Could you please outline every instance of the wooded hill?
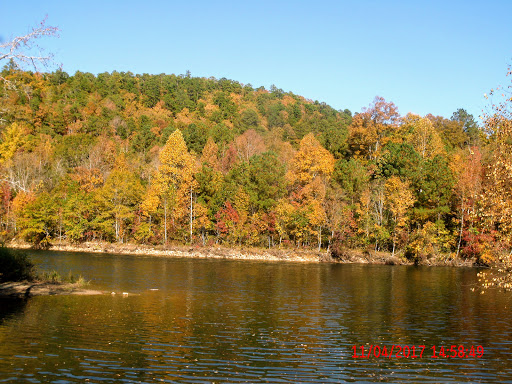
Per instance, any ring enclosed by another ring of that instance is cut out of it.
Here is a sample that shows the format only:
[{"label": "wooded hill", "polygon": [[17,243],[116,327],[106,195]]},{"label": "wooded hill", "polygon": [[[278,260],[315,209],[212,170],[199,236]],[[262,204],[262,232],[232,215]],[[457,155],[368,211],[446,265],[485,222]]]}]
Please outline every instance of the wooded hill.
[{"label": "wooded hill", "polygon": [[499,132],[511,120],[500,110],[486,121],[487,133],[481,131],[471,115],[461,108],[449,119],[437,116],[399,115],[396,105],[378,97],[359,114],[334,109],[329,106],[276,88],[255,88],[228,79],[198,78],[187,75],[138,75],[115,72],[96,75],[78,72],[71,76],[61,71],[39,74],[17,70],[11,63],[3,69],[0,87],[0,198],[1,235],[5,241],[16,236],[43,247],[58,239],[73,242],[96,240],[153,244],[180,243],[329,248],[339,257],[349,247],[392,251],[420,261],[432,256],[476,258],[487,263],[507,245],[511,226],[505,217],[495,214],[496,207],[511,178],[500,163],[510,144]]}]

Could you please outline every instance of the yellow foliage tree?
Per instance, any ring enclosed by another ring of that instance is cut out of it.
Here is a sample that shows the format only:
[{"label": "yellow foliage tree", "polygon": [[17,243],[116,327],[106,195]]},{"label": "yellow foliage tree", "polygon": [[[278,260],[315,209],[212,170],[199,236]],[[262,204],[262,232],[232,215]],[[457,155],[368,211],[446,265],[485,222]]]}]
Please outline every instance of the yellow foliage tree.
[{"label": "yellow foliage tree", "polygon": [[376,160],[380,155],[380,150],[386,143],[397,129],[398,127],[399,114],[397,108],[393,103],[387,102],[381,97],[376,97],[370,106],[354,117],[349,128],[349,146],[356,157],[365,157],[370,160]]},{"label": "yellow foliage tree", "polygon": [[236,236],[240,244],[243,238],[245,238],[248,234],[248,226],[247,226],[249,215],[249,196],[242,187],[239,187],[237,193],[233,197],[233,206],[236,210],[239,216],[239,220],[236,224],[235,229]]},{"label": "yellow foliage tree", "polygon": [[127,236],[129,225],[133,223],[136,208],[139,204],[144,191],[139,178],[129,167],[123,155],[120,155],[116,161],[115,167],[106,180],[103,187],[96,190],[95,197],[96,202],[99,208],[99,213],[95,221],[104,231],[108,233],[110,228],[114,229],[115,240],[122,243]]},{"label": "yellow foliage tree", "polygon": [[433,125],[432,121],[427,118],[412,114],[408,114],[403,120],[403,124],[400,130],[402,135],[407,142],[412,144],[414,148],[420,155],[424,159],[431,159],[438,155],[444,154],[444,148],[442,140]]},{"label": "yellow foliage tree", "polygon": [[319,177],[328,180],[333,171],[335,161],[333,156],[324,148],[321,145],[311,132],[301,140],[299,150],[295,155],[292,162],[290,171],[287,174],[287,179],[293,184],[304,186],[313,181],[314,179]]},{"label": "yellow foliage tree", "polygon": [[0,164],[11,159],[19,148],[23,146],[26,142],[26,136],[29,132],[29,128],[22,123],[14,122],[7,127],[1,136],[0,147]]},{"label": "yellow foliage tree", "polygon": [[[492,156],[489,162],[484,181],[484,191],[481,202],[482,207],[481,214],[489,230],[498,230],[502,240],[506,241],[509,245],[512,244],[512,98],[509,93],[502,102],[493,104],[493,114],[486,117],[485,122],[485,128],[492,141]],[[512,75],[512,71],[509,67],[509,75]]]},{"label": "yellow foliage tree", "polygon": [[459,237],[457,245],[457,256],[459,256],[462,240],[463,231],[466,223],[471,228],[477,217],[477,203],[480,199],[482,179],[482,172],[481,155],[480,151],[477,147],[469,148],[457,151],[453,156],[450,165],[451,170],[456,177],[457,182],[454,187],[454,191],[457,198],[457,205],[459,217]]},{"label": "yellow foliage tree", "polygon": [[502,236],[508,241],[512,241],[512,135],[512,122],[503,120],[500,124],[500,131],[496,140],[495,146],[491,161],[486,172],[485,189],[482,200],[483,206],[482,215],[486,220],[491,229],[498,229]]},{"label": "yellow foliage tree", "polygon": [[218,158],[218,154],[219,150],[218,146],[211,137],[209,137],[203,149],[201,158],[200,160],[201,164],[204,164],[216,171],[220,171],[220,163]]},{"label": "yellow foliage tree", "polygon": [[[292,200],[298,207],[299,213],[302,212],[302,214],[295,215],[297,223],[294,228],[304,228],[306,232],[313,236],[317,236],[319,250],[321,246],[321,232],[326,220],[326,215],[324,207],[324,203],[327,185],[334,168],[335,159],[318,141],[311,132],[301,140],[299,150],[295,155],[292,162],[291,167],[286,176],[291,189],[291,196]],[[306,217],[307,225],[298,225]],[[297,235],[303,236],[302,231],[295,231]]]},{"label": "yellow foliage tree", "polygon": [[212,229],[213,229],[213,224],[208,215],[208,207],[203,203],[199,202],[195,204],[194,211],[194,220],[193,227],[199,230],[201,236],[202,244],[205,245],[206,241],[206,231]]},{"label": "yellow foliage tree", "polygon": [[164,209],[164,243],[167,243],[168,237],[168,222],[169,214],[174,228],[183,223],[190,213],[190,235],[192,235],[193,217],[192,195],[194,190],[197,186],[194,176],[196,168],[195,159],[188,151],[182,134],[180,130],[176,130],[169,137],[167,142],[159,155],[160,165],[153,176],[151,185],[146,195],[143,205],[143,211],[149,215],[156,212],[159,206]]},{"label": "yellow foliage tree", "polygon": [[406,214],[408,209],[413,206],[415,200],[414,196],[409,187],[408,183],[404,182],[397,176],[392,176],[385,182],[385,200],[387,208],[391,215],[391,219],[393,224],[393,249],[392,253],[394,257],[397,232],[404,228],[407,220],[407,216]]},{"label": "yellow foliage tree", "polygon": [[287,199],[283,198],[277,202],[276,211],[276,229],[280,237],[279,244],[282,245],[282,240],[287,238],[287,237],[290,232],[292,220],[292,216],[294,211],[294,207]]}]

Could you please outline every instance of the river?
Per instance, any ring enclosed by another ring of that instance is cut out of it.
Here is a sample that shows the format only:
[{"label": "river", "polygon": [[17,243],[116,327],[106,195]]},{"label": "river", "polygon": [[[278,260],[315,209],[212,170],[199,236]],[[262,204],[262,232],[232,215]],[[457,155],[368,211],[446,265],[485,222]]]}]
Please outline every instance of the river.
[{"label": "river", "polygon": [[[55,383],[84,382],[100,383],[179,382],[193,383],[246,382],[404,382],[512,382],[512,294],[494,290],[483,293],[471,290],[477,283],[477,270],[469,268],[286,263],[152,257],[44,251],[29,251],[41,270],[56,270],[63,274],[73,271],[91,281],[91,288],[117,293],[98,296],[56,296],[34,297],[24,301],[0,300],[0,382]],[[447,356],[452,345],[465,357],[434,357],[443,346]],[[377,348],[388,350],[388,356],[377,356]],[[359,357],[363,351],[366,356],[372,347],[371,357]]]}]

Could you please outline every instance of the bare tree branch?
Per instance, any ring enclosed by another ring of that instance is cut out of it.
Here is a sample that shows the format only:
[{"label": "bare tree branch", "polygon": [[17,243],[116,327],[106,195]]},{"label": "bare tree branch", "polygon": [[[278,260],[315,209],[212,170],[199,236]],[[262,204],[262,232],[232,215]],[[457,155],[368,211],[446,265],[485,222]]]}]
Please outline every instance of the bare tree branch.
[{"label": "bare tree branch", "polygon": [[[53,57],[52,53],[48,54],[37,44],[36,40],[48,36],[52,37],[54,36],[58,37],[59,28],[45,25],[47,17],[45,17],[38,27],[32,29],[32,31],[25,35],[16,37],[10,41],[0,44],[0,63],[5,60],[8,61],[13,60],[16,65],[22,69],[27,67],[31,68],[37,72],[39,72],[42,67],[47,67],[52,61]],[[0,80],[5,80],[0,75]]]},{"label": "bare tree branch", "polygon": [[[35,72],[39,72],[42,67],[46,68],[53,63],[53,54],[47,54],[37,43],[37,39],[48,37],[58,37],[59,28],[46,25],[47,15],[37,27],[32,29],[28,34],[14,38],[10,41],[0,44],[0,66],[5,61],[12,61],[18,68],[23,69],[32,68]],[[18,90],[16,82],[7,79],[0,75],[0,82],[3,82],[4,89],[9,90]],[[6,122],[1,116],[6,112],[3,107],[0,111],[0,123]]]}]

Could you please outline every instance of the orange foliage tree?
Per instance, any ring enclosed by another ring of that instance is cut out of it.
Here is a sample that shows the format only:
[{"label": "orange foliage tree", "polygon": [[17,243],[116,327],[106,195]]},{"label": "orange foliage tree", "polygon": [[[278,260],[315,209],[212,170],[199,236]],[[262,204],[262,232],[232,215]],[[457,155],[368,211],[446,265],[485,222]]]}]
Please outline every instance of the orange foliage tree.
[{"label": "orange foliage tree", "polygon": [[459,230],[457,245],[457,256],[459,256],[463,235],[465,228],[469,223],[469,229],[473,228],[473,224],[477,217],[477,204],[479,200],[481,191],[483,171],[482,173],[482,156],[478,147],[469,147],[466,149],[460,150],[454,154],[451,166],[457,181],[454,187],[454,191],[457,199]]},{"label": "orange foliage tree", "polygon": [[352,152],[355,156],[364,157],[370,160],[375,160],[379,157],[380,149],[388,141],[390,136],[398,129],[399,115],[397,107],[392,102],[386,102],[384,98],[377,96],[374,100],[370,107],[365,109],[354,117],[349,128],[349,145]]},{"label": "orange foliage tree", "polygon": [[[296,206],[297,211],[294,215],[295,217],[294,224],[296,241],[300,241],[310,235],[317,236],[318,242],[318,248],[320,249],[322,240],[321,236],[323,227],[326,221],[326,215],[324,207],[327,186],[334,169],[334,157],[324,148],[321,145],[311,132],[301,140],[299,150],[294,157],[289,170],[286,176],[290,189],[291,204]],[[284,208],[282,212],[289,212],[289,209]],[[284,203],[283,208],[287,206]]]}]

